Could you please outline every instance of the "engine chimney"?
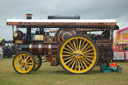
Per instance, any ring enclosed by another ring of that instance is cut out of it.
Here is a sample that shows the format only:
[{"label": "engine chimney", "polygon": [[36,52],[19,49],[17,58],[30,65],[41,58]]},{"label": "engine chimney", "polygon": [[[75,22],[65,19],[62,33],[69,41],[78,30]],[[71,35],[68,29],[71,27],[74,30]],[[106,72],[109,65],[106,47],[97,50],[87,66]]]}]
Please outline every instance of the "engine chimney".
[{"label": "engine chimney", "polygon": [[[31,27],[27,27],[27,38],[26,36],[27,40],[27,41],[25,42],[30,43],[31,37]],[[32,14],[26,14],[26,19],[32,19]]]},{"label": "engine chimney", "polygon": [[32,19],[32,14],[26,14],[26,19]]}]

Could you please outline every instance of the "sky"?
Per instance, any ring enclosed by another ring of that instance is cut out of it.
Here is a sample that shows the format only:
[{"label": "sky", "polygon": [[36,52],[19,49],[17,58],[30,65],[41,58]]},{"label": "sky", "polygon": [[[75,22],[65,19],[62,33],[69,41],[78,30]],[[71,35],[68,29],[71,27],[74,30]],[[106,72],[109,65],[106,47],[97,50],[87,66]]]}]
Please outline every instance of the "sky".
[{"label": "sky", "polygon": [[[12,31],[11,26],[7,26],[6,24],[6,20],[9,19],[24,19],[26,18],[25,14],[29,13],[33,14],[33,18],[36,19],[47,19],[47,16],[50,15],[54,15],[71,16],[80,15],[80,18],[83,19],[115,19],[117,20],[117,24],[120,28],[121,29],[127,27],[128,27],[128,0],[0,0],[0,37],[5,39],[6,40],[12,40]],[[114,34],[114,36],[116,32],[115,30]]]}]

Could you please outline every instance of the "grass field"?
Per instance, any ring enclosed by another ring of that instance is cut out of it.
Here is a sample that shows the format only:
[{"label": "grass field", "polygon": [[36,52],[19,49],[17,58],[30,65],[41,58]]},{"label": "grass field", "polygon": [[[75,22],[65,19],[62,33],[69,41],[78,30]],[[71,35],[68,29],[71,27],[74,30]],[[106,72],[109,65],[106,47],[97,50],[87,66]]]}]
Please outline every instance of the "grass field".
[{"label": "grass field", "polygon": [[43,63],[41,67],[38,71],[34,71],[29,74],[19,74],[15,72],[12,66],[12,59],[2,59],[4,60],[0,60],[0,85],[128,85],[128,62],[119,62],[118,64],[123,68],[122,73],[118,73],[114,72],[110,73],[102,73],[98,70],[101,69],[97,66],[90,72],[87,74],[83,74],[79,75],[71,74],[67,73],[61,66],[50,66],[50,63]]}]

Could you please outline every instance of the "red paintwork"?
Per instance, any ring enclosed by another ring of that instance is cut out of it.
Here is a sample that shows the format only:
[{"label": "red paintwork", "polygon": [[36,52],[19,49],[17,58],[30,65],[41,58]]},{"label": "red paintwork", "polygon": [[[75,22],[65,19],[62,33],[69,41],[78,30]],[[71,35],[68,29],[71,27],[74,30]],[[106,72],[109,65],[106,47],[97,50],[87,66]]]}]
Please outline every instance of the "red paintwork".
[{"label": "red paintwork", "polygon": [[46,61],[49,62],[51,61],[51,58],[50,57],[46,57]]},{"label": "red paintwork", "polygon": [[[35,44],[31,44],[31,46],[30,50],[32,54],[43,54],[45,52],[53,51],[57,51],[58,49],[58,45],[57,44]],[[39,48],[39,45],[41,45],[41,48]],[[49,46],[49,45],[50,45],[50,49]]]}]

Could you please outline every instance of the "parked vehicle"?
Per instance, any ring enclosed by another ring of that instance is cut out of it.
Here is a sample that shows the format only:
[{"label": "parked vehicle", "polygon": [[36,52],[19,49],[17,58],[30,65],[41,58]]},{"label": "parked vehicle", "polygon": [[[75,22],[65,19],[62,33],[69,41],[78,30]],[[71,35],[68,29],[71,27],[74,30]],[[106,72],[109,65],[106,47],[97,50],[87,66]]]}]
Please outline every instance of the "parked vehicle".
[{"label": "parked vehicle", "polygon": [[[42,62],[41,55],[46,55],[46,60],[51,62],[51,66],[56,66],[60,64],[66,71],[77,74],[90,72],[96,64],[101,64],[105,62],[108,63],[113,59],[113,52],[112,48],[113,40],[113,32],[114,30],[118,30],[120,28],[116,25],[116,21],[115,19],[101,20],[88,20],[80,19],[76,18],[76,19],[68,17],[68,20],[67,18],[51,19],[32,19],[32,15],[28,14],[26,19],[8,19],[7,21],[7,25],[11,25],[12,26],[12,30],[14,31],[14,27],[16,27],[16,31],[14,32],[13,33],[13,41],[15,45],[15,50],[19,49],[19,52],[16,52],[16,54],[13,60],[13,66],[15,70],[19,73],[28,73],[34,70],[36,70],[40,68]],[[45,31],[50,29],[52,28],[56,28],[58,29],[55,35],[50,35],[48,31]],[[23,31],[20,30],[25,28],[26,29],[26,33],[21,32]],[[35,30],[35,33],[32,38],[32,30]],[[26,36],[24,35],[27,34]]]}]

